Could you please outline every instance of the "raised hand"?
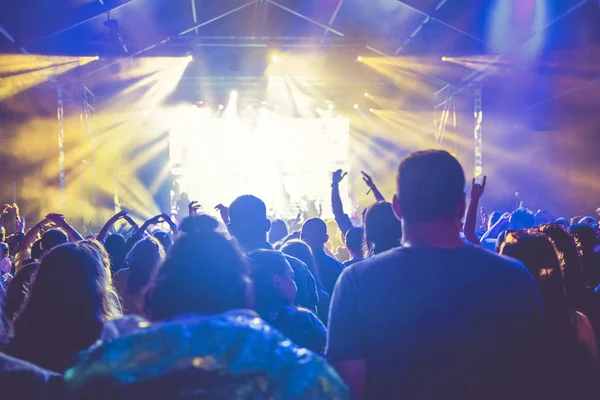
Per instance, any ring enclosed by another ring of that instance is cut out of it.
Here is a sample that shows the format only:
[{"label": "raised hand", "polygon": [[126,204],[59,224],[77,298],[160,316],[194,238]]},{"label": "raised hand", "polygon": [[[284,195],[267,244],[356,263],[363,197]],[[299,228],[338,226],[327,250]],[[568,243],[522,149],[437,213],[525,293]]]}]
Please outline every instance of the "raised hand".
[{"label": "raised hand", "polygon": [[482,184],[480,184],[476,183],[475,177],[472,181],[471,199],[474,200],[479,200],[483,194],[485,189],[487,178],[487,176],[484,176],[483,179]]},{"label": "raised hand", "polygon": [[198,211],[201,207],[201,205],[199,205],[197,201],[191,201],[188,205],[188,212],[189,216],[191,216],[196,215]]},{"label": "raised hand", "polygon": [[361,171],[362,176],[363,174],[363,179],[367,186],[372,189],[375,185],[370,175],[369,175],[363,171]]},{"label": "raised hand", "polygon": [[58,226],[61,226],[65,224],[65,216],[61,214],[55,213],[51,213],[46,216],[46,220],[53,223]]},{"label": "raised hand", "polygon": [[164,214],[160,214],[153,217],[148,221],[150,225],[155,225],[165,221]]},{"label": "raised hand", "polygon": [[335,171],[334,172],[332,176],[332,184],[336,185],[340,183],[344,178],[347,174],[347,172],[344,172],[340,169],[339,169]]},{"label": "raised hand", "polygon": [[221,217],[224,223],[227,224],[229,223],[229,211],[228,207],[227,207],[222,204],[217,204],[219,205],[215,206],[215,210],[219,211]]}]

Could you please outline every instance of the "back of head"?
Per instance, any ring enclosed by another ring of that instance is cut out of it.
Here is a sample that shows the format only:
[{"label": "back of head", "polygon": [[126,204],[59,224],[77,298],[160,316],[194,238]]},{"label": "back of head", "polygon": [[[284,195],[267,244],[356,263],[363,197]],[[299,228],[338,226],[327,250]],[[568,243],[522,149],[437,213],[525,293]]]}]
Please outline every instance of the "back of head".
[{"label": "back of head", "polygon": [[581,263],[574,240],[565,229],[563,224],[558,223],[552,223],[539,226],[529,230],[534,233],[540,233],[546,236],[552,243],[556,251],[561,269],[563,273],[567,294],[572,300],[577,299],[584,287]]},{"label": "back of head", "polygon": [[378,202],[368,208],[364,218],[365,224],[365,241],[370,252],[374,254],[378,254],[391,249],[400,245],[402,238],[402,225],[394,213],[391,203],[387,202]]},{"label": "back of head", "polygon": [[126,256],[125,264],[130,271],[127,281],[126,291],[130,294],[143,293],[148,286],[155,278],[159,268],[165,257],[165,252],[160,242],[154,237],[147,237],[137,242],[132,249]]},{"label": "back of head", "polygon": [[501,254],[514,258],[522,262],[534,277],[538,284],[545,299],[551,301],[556,304],[565,304],[565,297],[563,280],[558,258],[554,247],[549,239],[542,234],[523,231],[507,232],[506,238],[500,249]]},{"label": "back of head", "polygon": [[33,243],[31,250],[31,258],[35,260],[40,260],[43,255],[43,251],[40,238]]},{"label": "back of head", "polygon": [[165,320],[187,313],[215,314],[238,308],[246,308],[248,304],[247,290],[248,286],[248,270],[246,261],[234,241],[217,231],[219,224],[217,220],[206,215],[187,218],[182,223],[182,233],[176,240],[166,258],[155,282],[150,290],[149,312],[153,320]]},{"label": "back of head", "polygon": [[460,219],[464,215],[465,183],[464,172],[459,162],[446,151],[436,150],[428,150],[411,153],[402,160],[398,168],[397,185],[397,196],[402,218],[405,222],[415,223],[420,222],[436,222],[442,220],[453,220]]},{"label": "back of head", "polygon": [[533,228],[536,224],[535,223],[535,216],[532,211],[526,208],[519,208],[512,213],[510,217],[509,222],[510,229],[515,230],[520,230]]},{"label": "back of head", "polygon": [[43,233],[41,240],[41,246],[43,251],[47,252],[51,250],[55,247],[68,242],[68,238],[66,234],[62,230],[58,229],[52,229]]},{"label": "back of head", "polygon": [[284,221],[280,219],[272,220],[271,227],[269,232],[268,239],[269,243],[274,244],[285,238],[288,234],[288,229],[287,225]]},{"label": "back of head", "polygon": [[308,244],[311,248],[320,249],[324,246],[328,239],[327,228],[326,223],[322,219],[318,218],[311,218],[304,222],[301,232],[301,236],[302,240]]},{"label": "back of head", "polygon": [[158,231],[153,234],[153,237],[157,239],[163,247],[164,251],[168,251],[172,245],[173,243],[173,238],[171,234],[167,232],[159,231]]},{"label": "back of head", "polygon": [[291,269],[290,265],[282,253],[274,250],[258,249],[247,254],[250,268],[250,275],[254,284],[254,288],[257,295],[257,301],[262,297],[271,298],[272,296],[273,276],[284,274],[286,270]]},{"label": "back of head", "polygon": [[270,229],[270,224],[267,218],[266,205],[262,200],[252,195],[242,195],[234,200],[229,207],[229,218],[230,222],[228,227],[231,234],[237,238],[242,243],[249,241],[264,241],[267,233]]},{"label": "back of head", "polygon": [[351,227],[347,232],[345,238],[346,245],[348,249],[354,252],[361,252],[363,247],[364,239],[364,228],[360,227]]},{"label": "back of head", "polygon": [[2,259],[9,256],[9,252],[10,252],[9,246],[5,243],[4,242],[0,242],[0,259]]},{"label": "back of head", "polygon": [[103,322],[118,315],[116,306],[110,294],[110,284],[107,279],[105,267],[99,254],[90,244],[80,243],[68,243],[56,247],[45,254],[38,268],[23,309],[14,322],[15,336],[40,337],[67,340],[61,336],[68,336],[69,341],[84,343],[95,338],[100,331]]},{"label": "back of head", "polygon": [[105,249],[109,255],[111,267],[113,273],[123,268],[124,264],[125,257],[127,253],[127,244],[126,240],[122,235],[118,234],[111,234],[105,239],[104,246]]},{"label": "back of head", "polygon": [[294,239],[287,242],[281,247],[281,252],[285,254],[289,255],[298,259],[305,263],[317,282],[321,281],[318,274],[318,271],[315,266],[315,262],[312,251],[308,245],[304,242],[298,239]]}]

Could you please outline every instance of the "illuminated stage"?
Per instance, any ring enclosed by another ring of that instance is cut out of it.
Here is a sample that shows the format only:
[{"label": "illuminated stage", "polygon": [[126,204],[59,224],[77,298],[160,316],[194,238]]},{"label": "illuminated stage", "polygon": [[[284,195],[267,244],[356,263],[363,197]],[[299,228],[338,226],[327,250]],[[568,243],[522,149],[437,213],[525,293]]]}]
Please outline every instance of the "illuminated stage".
[{"label": "illuminated stage", "polygon": [[[350,167],[350,123],[347,118],[336,116],[325,110],[319,118],[297,118],[281,115],[265,107],[243,107],[238,113],[235,95],[223,110],[191,105],[179,106],[175,112],[168,114],[172,120],[170,135],[170,158],[174,189],[171,194],[172,204],[175,208],[182,193],[187,193],[190,199],[197,200],[208,212],[218,203],[228,204],[240,194],[253,194],[264,200],[272,217],[293,218],[306,200],[314,201],[318,204],[330,204],[330,185],[332,172],[340,168],[347,171]],[[348,194],[347,182],[343,182],[340,192]],[[324,207],[324,215],[330,212],[330,207]]]}]

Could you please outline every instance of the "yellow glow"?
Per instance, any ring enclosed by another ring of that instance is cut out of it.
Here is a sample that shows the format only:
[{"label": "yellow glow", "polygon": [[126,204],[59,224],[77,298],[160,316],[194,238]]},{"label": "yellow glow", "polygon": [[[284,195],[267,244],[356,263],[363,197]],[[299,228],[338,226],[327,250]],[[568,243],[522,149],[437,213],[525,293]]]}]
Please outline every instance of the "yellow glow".
[{"label": "yellow glow", "polygon": [[46,81],[52,77],[57,77],[72,69],[86,64],[96,60],[96,57],[81,57],[49,56],[19,54],[15,55],[0,55],[0,96],[0,100],[6,99]]}]

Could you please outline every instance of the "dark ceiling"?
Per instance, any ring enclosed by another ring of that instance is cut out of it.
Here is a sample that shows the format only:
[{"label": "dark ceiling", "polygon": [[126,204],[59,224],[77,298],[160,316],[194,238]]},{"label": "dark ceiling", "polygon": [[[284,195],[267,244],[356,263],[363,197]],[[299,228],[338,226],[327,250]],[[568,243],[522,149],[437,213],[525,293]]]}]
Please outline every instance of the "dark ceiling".
[{"label": "dark ceiling", "polygon": [[[491,12],[498,1],[511,2],[521,7],[536,7],[543,3],[547,9],[547,23],[543,28],[547,39],[542,57],[552,57],[554,51],[578,46],[577,41],[598,43],[600,24],[599,8],[596,1],[567,0],[375,0],[90,0],[22,0],[6,2],[0,7],[0,53],[26,52],[40,54],[97,55],[102,58],[83,67],[78,76],[93,77],[98,69],[113,62],[116,57],[172,55],[183,55],[199,47],[209,49],[234,49],[240,46],[265,45],[278,48],[320,47],[326,49],[342,47],[353,57],[360,54],[413,56],[426,57],[429,63],[441,64],[441,56],[479,55],[489,53],[487,29]],[[429,68],[433,74],[416,67],[416,73],[430,84],[442,88],[448,83],[460,85],[475,77],[470,68],[444,64],[444,68]],[[109,29],[105,23],[108,18],[117,20],[119,29]]]}]

